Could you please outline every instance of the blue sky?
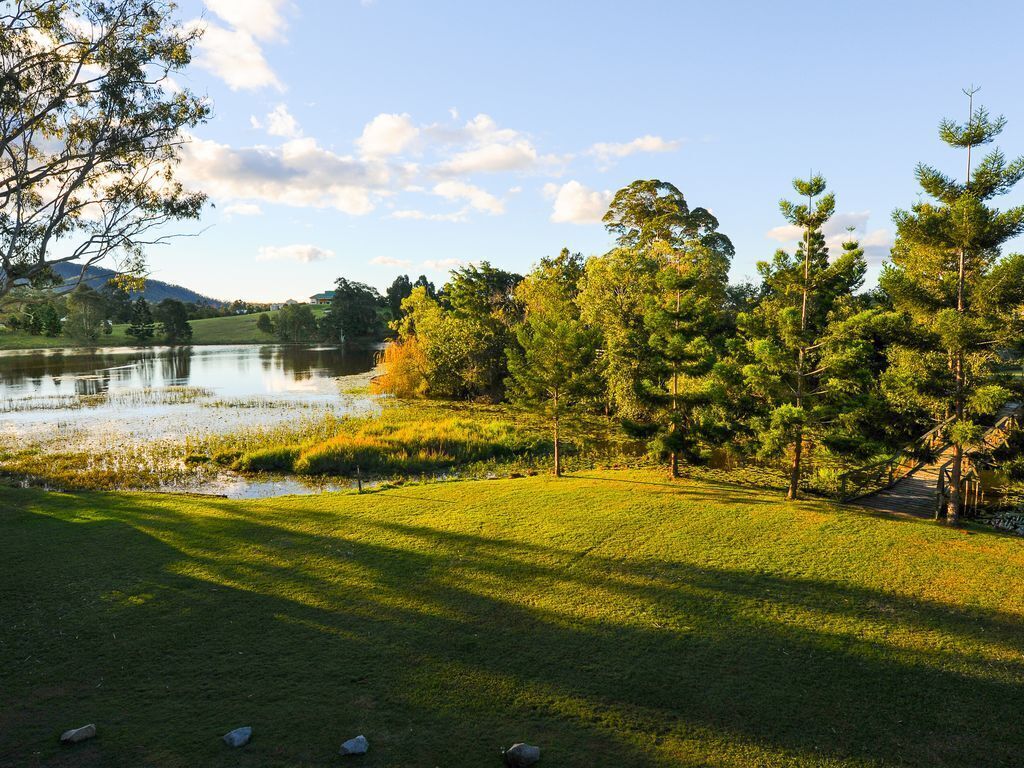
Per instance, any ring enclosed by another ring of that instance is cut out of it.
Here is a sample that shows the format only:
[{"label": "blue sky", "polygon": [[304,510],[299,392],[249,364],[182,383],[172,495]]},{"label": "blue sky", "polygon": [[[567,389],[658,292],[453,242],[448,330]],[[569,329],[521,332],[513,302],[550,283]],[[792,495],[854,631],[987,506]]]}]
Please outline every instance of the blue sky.
[{"label": "blue sky", "polygon": [[[976,12],[954,2],[847,3],[527,2],[375,0],[184,0],[178,9],[182,19],[208,28],[191,67],[178,82],[213,99],[215,117],[196,129],[181,171],[188,182],[209,192],[212,202],[200,223],[182,229],[201,233],[150,253],[153,277],[182,283],[215,297],[270,301],[307,297],[343,275],[385,288],[398,273],[421,274],[441,283],[451,265],[484,260],[518,272],[566,245],[587,255],[607,251],[611,240],[597,221],[609,194],[637,178],[660,178],[677,184],[691,204],[712,208],[737,249],[732,276],[745,277],[789,237],[776,207],[795,175],[822,171],[839,200],[833,234],[856,225],[875,271],[892,240],[891,210],[916,200],[913,167],[921,159],[962,176],[963,158],[935,138],[938,119],[967,113],[961,87],[981,84],[980,101],[1011,121],[999,143],[1010,156],[1024,152],[1024,109],[1019,78],[1023,62],[1016,39],[1024,11],[1012,3],[989,3]],[[1021,202],[1017,193],[999,204]]]}]

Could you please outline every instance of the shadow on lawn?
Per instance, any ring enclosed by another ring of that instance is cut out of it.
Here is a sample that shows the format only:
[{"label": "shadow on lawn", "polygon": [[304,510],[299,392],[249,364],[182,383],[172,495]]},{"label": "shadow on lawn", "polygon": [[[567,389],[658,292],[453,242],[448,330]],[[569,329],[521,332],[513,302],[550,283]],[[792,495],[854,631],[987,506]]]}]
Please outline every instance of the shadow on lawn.
[{"label": "shadow on lawn", "polygon": [[[315,536],[261,510],[210,500],[223,517],[199,517],[172,512],[144,497],[102,497],[113,521],[70,523],[24,512],[23,540],[11,546],[13,579],[0,593],[2,614],[23,616],[22,624],[3,628],[13,656],[40,655],[15,669],[12,701],[0,702],[0,765],[333,765],[340,739],[365,732],[373,746],[360,766],[498,766],[497,747],[525,739],[541,744],[548,766],[778,765],[888,764],[934,766],[1012,765],[1024,749],[1024,734],[991,716],[1024,709],[1024,623],[1015,615],[969,610],[841,584],[652,559],[612,560],[581,551],[325,512],[311,503],[293,513],[324,530]],[[102,738],[71,753],[52,747],[55,732],[91,718],[101,721]],[[216,740],[221,733],[242,723],[255,725],[254,743],[242,753],[226,752]],[[958,653],[957,643],[1003,647],[1016,662]],[[60,542],[60,562],[51,568],[26,568],[31,552],[51,549]],[[68,497],[68,507],[88,510],[90,497]]]}]

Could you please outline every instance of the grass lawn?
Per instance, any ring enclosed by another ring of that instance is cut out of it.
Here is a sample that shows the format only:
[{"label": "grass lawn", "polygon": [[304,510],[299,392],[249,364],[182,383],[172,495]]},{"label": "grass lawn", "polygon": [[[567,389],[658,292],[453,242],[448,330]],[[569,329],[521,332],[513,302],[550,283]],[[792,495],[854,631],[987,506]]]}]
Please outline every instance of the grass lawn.
[{"label": "grass lawn", "polygon": [[[260,314],[250,314],[204,319],[190,321],[193,329],[192,343],[197,344],[275,343],[276,339],[275,334],[261,332],[256,326]],[[276,311],[265,313],[272,318],[277,315]]]},{"label": "grass lawn", "polygon": [[[276,337],[256,329],[259,313],[194,320],[190,321],[193,329],[192,344],[202,345],[265,343],[276,343]],[[24,349],[81,346],[66,336],[50,337],[18,331],[0,331],[0,349]],[[115,324],[111,334],[101,336],[96,346],[133,346],[137,344],[136,340],[126,335],[127,324]],[[312,311],[318,318],[328,310],[327,306],[312,306]],[[270,318],[276,317],[277,311],[267,311]],[[156,338],[152,343],[158,345],[162,343]]]},{"label": "grass lawn", "polygon": [[[380,492],[238,502],[198,497],[0,490],[0,765],[9,766],[500,766],[499,747],[523,739],[540,745],[546,766],[1018,766],[1024,754],[1024,541],[979,529],[952,530],[924,522],[880,518],[823,503],[785,504],[777,496],[731,486],[664,482],[662,474],[638,471],[410,486]],[[72,749],[57,745],[61,730],[96,721],[100,737]],[[340,741],[362,732],[371,742],[366,758],[338,758]],[[252,744],[230,751],[218,737],[242,724],[255,727]]]}]

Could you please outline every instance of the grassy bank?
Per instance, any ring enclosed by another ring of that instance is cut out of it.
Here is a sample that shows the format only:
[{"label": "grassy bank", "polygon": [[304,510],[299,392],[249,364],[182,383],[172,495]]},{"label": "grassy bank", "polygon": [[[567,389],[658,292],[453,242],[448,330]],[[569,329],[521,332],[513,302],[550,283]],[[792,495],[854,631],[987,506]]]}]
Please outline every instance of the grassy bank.
[{"label": "grassy bank", "polygon": [[[294,417],[272,425],[260,422],[231,432],[203,431],[200,427],[178,440],[125,441],[112,438],[106,446],[60,436],[39,444],[24,440],[0,440],[0,470],[9,477],[54,489],[101,490],[171,487],[195,489],[227,469],[262,477],[267,473],[300,475],[308,478],[355,477],[358,472],[366,480],[420,479],[451,476],[472,477],[550,472],[552,447],[548,423],[532,415],[501,405],[460,402],[382,400],[366,415],[338,416],[317,406],[300,408],[257,398],[203,402],[200,416],[192,415],[194,425],[224,409],[262,411],[286,407]],[[568,469],[646,464],[642,445],[625,437],[606,419],[596,417],[564,428],[564,464]],[[24,405],[36,409],[56,407],[86,408],[109,403],[109,397],[38,398]],[[184,402],[192,393],[173,388],[161,391],[129,393],[138,404]],[[345,377],[339,386],[345,397],[353,392],[351,385],[369,378],[370,374]]]},{"label": "grassy bank", "polygon": [[[138,494],[58,494],[0,489],[0,653],[5,661],[0,697],[0,766],[332,766],[341,740],[363,732],[371,751],[354,766],[499,766],[498,747],[523,738],[543,746],[543,764],[554,766],[979,766],[1016,764],[1024,745],[1015,717],[1024,705],[1024,555],[1018,538],[875,517],[822,503],[784,504],[775,496],[721,485],[665,482],[655,473],[589,472],[583,476],[433,484],[372,493],[280,498],[259,503]],[[60,749],[55,737],[65,728],[96,721],[100,737],[73,749]],[[226,749],[218,736],[241,724],[255,727],[254,741],[240,752]]]},{"label": "grassy bank", "polygon": [[[276,343],[275,335],[262,332],[256,326],[260,314],[250,314],[194,320],[190,321],[193,329],[192,345],[207,345],[263,343]],[[50,337],[18,331],[0,331],[0,349],[24,349],[84,346],[65,336]],[[138,342],[126,334],[127,324],[116,324],[111,334],[102,335],[95,346],[138,346]],[[315,315],[321,316],[328,308],[320,306],[312,308]],[[276,310],[265,313],[273,318],[277,315]],[[157,340],[151,343],[161,343]]]}]

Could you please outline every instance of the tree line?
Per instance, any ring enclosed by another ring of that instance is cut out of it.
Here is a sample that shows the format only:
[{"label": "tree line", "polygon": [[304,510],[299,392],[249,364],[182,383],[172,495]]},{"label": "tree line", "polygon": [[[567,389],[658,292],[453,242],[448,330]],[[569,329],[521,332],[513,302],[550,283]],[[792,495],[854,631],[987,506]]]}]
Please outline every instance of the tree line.
[{"label": "tree line", "polygon": [[262,313],[257,320],[257,328],[267,334],[273,334],[281,343],[304,343],[325,342],[353,347],[372,346],[385,339],[389,324],[400,317],[402,303],[412,292],[414,288],[421,288],[431,296],[435,295],[434,285],[423,274],[414,282],[406,275],[400,275],[382,296],[373,286],[341,277],[336,280],[334,294],[326,312],[318,316],[313,306],[305,304],[286,304],[275,313]]},{"label": "tree line", "polygon": [[170,298],[151,305],[143,296],[134,298],[125,290],[112,281],[96,290],[82,282],[62,295],[56,295],[50,290],[44,290],[19,300],[7,300],[14,310],[5,319],[4,324],[8,330],[49,337],[65,337],[80,344],[96,344],[103,336],[113,334],[114,324],[127,324],[126,334],[141,343],[157,340],[172,344],[187,343],[193,335],[189,320],[205,314],[205,309]]},{"label": "tree line", "polygon": [[[682,462],[704,462],[723,448],[742,457],[786,464],[789,498],[795,498],[809,479],[809,460],[823,476],[888,454],[931,427],[942,423],[955,452],[954,473],[965,450],[979,441],[985,423],[1019,388],[1006,367],[1019,355],[1024,321],[1024,254],[1002,254],[1001,246],[1024,230],[1024,205],[1001,210],[991,204],[1024,177],[1024,157],[1010,161],[996,148],[972,165],[972,150],[992,142],[1006,123],[972,104],[967,122],[941,121],[940,140],[965,152],[966,171],[959,181],[924,163],[915,168],[923,199],[893,213],[897,237],[876,289],[863,290],[867,261],[854,233],[831,247],[822,232],[836,211],[836,200],[821,174],[793,181],[793,198],[779,202],[781,217],[802,232],[797,247],[758,264],[759,283],[731,285],[727,276],[735,248],[708,207],[691,206],[679,188],[662,180],[639,180],[616,192],[603,221],[616,242],[609,252],[587,258],[566,248],[522,276],[482,263],[456,269],[439,292],[413,287],[390,326],[394,341],[384,351],[379,390],[406,397],[508,400],[545,415],[552,423],[556,474],[560,472],[559,442],[565,418],[576,411],[606,413],[630,435],[643,439],[677,477]],[[954,475],[947,516],[955,521],[963,508]]]}]

